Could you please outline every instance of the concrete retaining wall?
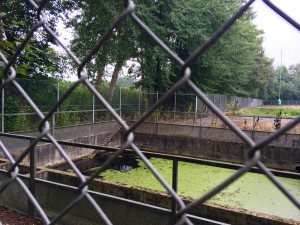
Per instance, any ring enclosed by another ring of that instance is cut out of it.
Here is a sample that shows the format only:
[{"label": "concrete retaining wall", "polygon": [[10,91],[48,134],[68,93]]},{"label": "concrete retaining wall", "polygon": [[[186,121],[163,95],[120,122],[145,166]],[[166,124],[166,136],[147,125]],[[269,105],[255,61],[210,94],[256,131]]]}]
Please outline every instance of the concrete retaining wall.
[{"label": "concrete retaining wall", "polygon": [[[103,180],[96,179],[89,184],[90,193],[115,225],[133,225],[131,224],[150,225],[157,224],[164,225],[168,224],[170,213],[166,210],[161,209],[156,211],[152,208],[150,209],[141,203],[157,206],[167,209],[171,209],[171,198],[169,194],[116,183],[107,182]],[[234,225],[258,225],[262,224],[267,225],[297,224],[297,222],[254,212],[225,207],[210,203],[206,203],[199,206],[193,210],[192,214],[198,216]],[[69,204],[73,200],[79,195],[76,189],[46,181],[36,180],[36,198],[48,215],[55,216]],[[101,221],[93,208],[88,204],[86,200],[82,200],[64,217],[63,224],[101,224]],[[15,182],[0,196],[0,202],[6,206],[26,212],[27,208],[27,199],[23,192]],[[73,186],[78,186],[79,182],[78,178],[70,173],[46,169],[43,171],[39,171],[38,176],[43,179]],[[186,205],[194,200],[185,198]],[[212,223],[196,223],[195,224],[208,225]],[[0,180],[5,175],[0,173]],[[118,196],[113,197],[109,195]],[[96,193],[101,192],[102,194]]]},{"label": "concrete retaining wall", "polygon": [[[115,132],[119,127],[118,122],[105,122],[103,123],[94,124],[69,127],[62,128],[56,130],[56,139],[78,143],[90,144],[95,145],[103,145],[103,141],[107,140],[111,135],[115,136],[110,142],[108,146],[115,147],[120,146],[120,133],[116,134]],[[43,143],[37,145],[35,149],[37,161],[37,166],[48,166],[65,162],[60,153],[53,144]],[[1,137],[1,140],[11,153],[12,157],[16,159],[30,144],[29,140],[25,140],[13,138],[5,137]],[[83,148],[79,147],[67,146],[62,145],[63,149],[69,157],[72,160],[87,156],[93,153],[94,149]],[[22,135],[31,136],[36,136],[39,132],[29,132],[25,133],[22,133]],[[25,164],[29,165],[29,155],[22,162]],[[0,151],[0,157],[6,158],[2,154],[4,153]]]},{"label": "concrete retaining wall", "polygon": [[[227,141],[231,142],[244,143],[232,130],[228,128],[206,127],[188,125],[170,124],[158,123],[144,122],[135,130],[136,132],[156,134],[176,136],[184,136],[197,138],[202,139],[221,141]],[[300,134],[295,134],[285,133],[279,138],[269,144],[269,145],[273,146],[284,147],[293,147],[300,148]],[[272,133],[268,132],[257,131],[254,132],[247,130],[242,131],[249,137],[258,142],[263,140]],[[128,124],[131,125],[133,121],[129,121]]]},{"label": "concrete retaining wall", "polygon": [[[244,164],[248,158],[248,146],[245,144],[226,141],[206,140],[192,137],[177,135],[179,136],[171,135],[165,135],[142,133],[135,133],[135,137],[134,142],[140,149],[157,152],[182,155],[185,156],[197,157],[205,159],[222,161],[234,163]],[[300,149],[296,148],[288,148],[272,146],[267,146],[261,149],[262,159],[266,166],[272,168],[282,170],[295,171],[296,166],[300,164]]]}]

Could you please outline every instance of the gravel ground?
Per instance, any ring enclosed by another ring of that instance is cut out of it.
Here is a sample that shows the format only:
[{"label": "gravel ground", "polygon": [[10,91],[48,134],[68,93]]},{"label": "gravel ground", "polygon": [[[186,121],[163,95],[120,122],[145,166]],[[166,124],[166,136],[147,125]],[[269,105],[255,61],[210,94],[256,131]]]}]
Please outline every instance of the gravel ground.
[{"label": "gravel ground", "polygon": [[10,210],[4,208],[0,208],[0,225],[43,225],[44,223],[44,222],[38,219],[34,219],[27,216],[23,214]]}]

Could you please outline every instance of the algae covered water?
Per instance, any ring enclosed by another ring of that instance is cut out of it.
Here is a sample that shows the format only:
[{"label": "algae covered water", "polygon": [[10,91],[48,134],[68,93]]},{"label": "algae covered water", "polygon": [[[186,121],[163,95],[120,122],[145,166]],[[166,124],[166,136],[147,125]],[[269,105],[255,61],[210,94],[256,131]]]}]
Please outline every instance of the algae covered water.
[{"label": "algae covered water", "polygon": [[[265,175],[254,173],[247,173],[224,190],[208,201],[232,207],[244,209],[277,216],[289,219],[300,220],[300,212],[269,180]],[[219,184],[235,172],[234,170],[204,165],[183,162],[179,162],[178,179],[178,193],[183,196],[198,198]],[[155,179],[151,172],[141,160],[138,160],[138,167],[127,172],[110,169],[101,174],[102,178],[109,180],[155,190],[165,191],[164,187]],[[151,158],[150,161],[169,184],[171,185],[172,173],[172,161],[158,158]],[[300,179],[285,178],[279,177],[279,181],[297,198],[300,199]]]}]

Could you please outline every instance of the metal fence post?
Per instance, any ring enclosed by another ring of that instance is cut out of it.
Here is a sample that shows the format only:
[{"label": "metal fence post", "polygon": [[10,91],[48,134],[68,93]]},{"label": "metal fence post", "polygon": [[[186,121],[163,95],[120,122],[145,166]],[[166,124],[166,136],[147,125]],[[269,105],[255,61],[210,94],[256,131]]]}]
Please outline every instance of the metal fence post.
[{"label": "metal fence post", "polygon": [[[59,86],[60,88],[59,83],[59,79],[57,82],[57,102],[59,102],[60,95],[59,91],[60,93],[60,89]],[[57,115],[56,119],[58,122],[59,116],[59,105],[57,108]]]},{"label": "metal fence post", "polygon": [[256,127],[255,120],[255,115],[253,118],[253,122],[252,135],[252,140],[256,141],[255,140],[255,125]]},{"label": "metal fence post", "polygon": [[[178,161],[177,159],[173,159],[172,176],[172,188],[177,194],[178,186]],[[172,213],[173,221],[170,223],[173,224],[172,222],[175,221],[176,221],[177,202],[175,198],[173,196],[172,201]]]},{"label": "metal fence post", "polygon": [[194,123],[196,119],[198,106],[198,102],[197,98],[198,100],[197,95],[195,95],[195,111],[193,124],[194,127]]},{"label": "metal fence post", "polygon": [[[158,135],[158,119],[159,121],[158,117],[158,114],[159,110],[158,112],[159,109],[157,109],[156,112],[156,132]],[[156,93],[156,102],[158,102],[158,90]]]},{"label": "metal fence post", "polygon": [[[5,96],[4,98],[5,91],[3,87],[2,92],[2,107],[1,114],[2,112],[1,121],[1,132],[4,133],[4,114],[5,110],[4,109],[5,105],[4,100],[5,102]],[[2,84],[4,83],[4,79],[2,79]]]},{"label": "metal fence post", "polygon": [[138,105],[139,103],[138,107],[139,115],[139,119],[141,116],[141,89],[139,92]]},{"label": "metal fence post", "polygon": [[93,93],[92,98],[92,122],[94,125],[95,121],[95,97]]},{"label": "metal fence post", "polygon": [[200,113],[199,126],[199,137],[201,140],[202,136],[202,118],[201,120],[202,116],[202,112]]},{"label": "metal fence post", "polygon": [[[35,186],[36,168],[36,157],[35,150],[36,149],[32,148],[29,154],[30,160],[30,170],[29,185],[29,189],[33,197],[35,197]],[[34,218],[35,216],[35,207],[33,203],[28,198],[28,215]],[[33,140],[29,141],[32,142]]]},{"label": "metal fence post", "polygon": [[52,116],[52,128],[51,133],[54,138],[55,124],[55,111]]},{"label": "metal fence post", "polygon": [[122,117],[122,95],[121,86],[120,88],[119,91],[120,89],[119,94],[119,116]]},{"label": "metal fence post", "polygon": [[174,113],[173,118],[175,119],[176,118],[176,114],[177,100],[177,94],[176,93],[178,92],[175,92],[174,105],[174,110],[173,115]]}]

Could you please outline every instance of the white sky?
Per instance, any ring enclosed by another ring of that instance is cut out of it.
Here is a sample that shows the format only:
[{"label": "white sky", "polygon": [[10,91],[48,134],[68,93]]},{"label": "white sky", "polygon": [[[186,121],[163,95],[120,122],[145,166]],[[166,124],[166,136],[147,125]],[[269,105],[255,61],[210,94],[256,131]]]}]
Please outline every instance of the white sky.
[{"label": "white sky", "polygon": [[[257,24],[258,28],[264,30],[265,33],[263,46],[265,50],[266,55],[270,58],[274,58],[274,67],[279,66],[281,61],[281,50],[282,52],[282,64],[288,67],[289,65],[300,63],[300,32],[280,17],[274,12],[261,0],[257,0],[253,5],[254,9],[257,13],[257,17],[254,21],[255,24]],[[271,0],[273,4],[277,6],[299,23],[300,23],[300,0]]]}]

